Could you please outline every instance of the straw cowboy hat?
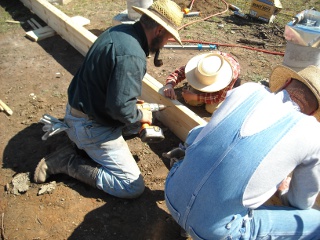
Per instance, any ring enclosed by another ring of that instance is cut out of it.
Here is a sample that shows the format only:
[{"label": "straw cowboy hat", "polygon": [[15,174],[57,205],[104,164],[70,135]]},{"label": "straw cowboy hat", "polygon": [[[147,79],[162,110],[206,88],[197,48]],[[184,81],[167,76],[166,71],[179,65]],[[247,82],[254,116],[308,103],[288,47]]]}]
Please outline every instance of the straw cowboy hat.
[{"label": "straw cowboy hat", "polygon": [[170,0],[157,0],[147,9],[132,6],[132,9],[141,14],[145,14],[147,15],[158,23],[168,31],[175,39],[177,41],[182,45],[178,31],[178,27],[181,23],[183,18],[183,12],[182,12],[180,7],[174,2]]},{"label": "straw cowboy hat", "polygon": [[230,62],[225,58],[218,53],[206,53],[193,57],[187,64],[185,68],[186,79],[191,86],[196,89],[203,92],[215,92],[220,90],[224,88],[229,85],[233,78],[233,70]]},{"label": "straw cowboy hat", "polygon": [[[320,68],[315,66],[311,65],[298,72],[295,71],[285,66],[279,65],[280,66],[276,66],[271,74],[269,83],[271,92],[276,92],[282,89],[282,88],[288,79],[293,78],[298,80],[305,84],[314,94],[318,101],[318,105],[320,106]],[[319,108],[314,112],[313,116],[317,118],[318,121],[320,121],[320,108]]]}]

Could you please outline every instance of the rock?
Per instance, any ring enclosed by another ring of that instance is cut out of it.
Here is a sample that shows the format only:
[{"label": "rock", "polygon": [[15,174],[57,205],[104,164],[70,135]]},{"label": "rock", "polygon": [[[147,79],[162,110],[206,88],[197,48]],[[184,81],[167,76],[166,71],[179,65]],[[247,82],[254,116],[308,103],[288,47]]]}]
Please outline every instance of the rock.
[{"label": "rock", "polygon": [[40,195],[47,194],[45,193],[50,194],[55,190],[56,186],[56,181],[53,181],[49,183],[41,186],[39,191],[38,192],[37,196],[38,195],[39,196]]},{"label": "rock", "polygon": [[28,172],[26,173],[20,173],[15,176],[12,180],[13,189],[12,190],[13,194],[18,195],[22,194],[20,193],[25,193],[28,189],[29,191],[30,179],[30,173]]}]

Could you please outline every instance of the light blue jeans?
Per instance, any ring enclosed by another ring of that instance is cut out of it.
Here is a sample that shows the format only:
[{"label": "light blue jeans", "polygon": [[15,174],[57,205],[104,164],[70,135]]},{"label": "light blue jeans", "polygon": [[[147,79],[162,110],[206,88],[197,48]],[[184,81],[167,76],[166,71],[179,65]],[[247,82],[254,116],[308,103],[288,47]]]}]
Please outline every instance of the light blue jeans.
[{"label": "light blue jeans", "polygon": [[301,239],[320,239],[320,211],[314,209],[304,210],[282,206],[262,206],[256,209],[249,209],[243,206],[243,194],[250,178],[265,156],[277,143],[299,120],[299,116],[289,114],[267,129],[249,136],[242,137],[240,129],[247,116],[256,103],[264,97],[264,92],[258,92],[251,96],[224,119],[201,139],[194,141],[204,127],[197,127],[190,132],[186,140],[187,146],[184,159],[174,165],[168,175],[165,187],[165,197],[167,206],[171,214],[178,224],[188,232],[193,239],[267,239],[286,239],[290,240]]},{"label": "light blue jeans", "polygon": [[86,118],[78,118],[71,115],[69,105],[67,105],[64,121],[69,127],[66,132],[71,140],[76,144],[79,149],[83,149],[91,159],[101,165],[97,176],[96,187],[111,195],[122,198],[135,198],[142,194],[144,190],[144,181],[139,169],[125,141],[122,136],[122,127],[110,127],[99,124],[93,120]]}]

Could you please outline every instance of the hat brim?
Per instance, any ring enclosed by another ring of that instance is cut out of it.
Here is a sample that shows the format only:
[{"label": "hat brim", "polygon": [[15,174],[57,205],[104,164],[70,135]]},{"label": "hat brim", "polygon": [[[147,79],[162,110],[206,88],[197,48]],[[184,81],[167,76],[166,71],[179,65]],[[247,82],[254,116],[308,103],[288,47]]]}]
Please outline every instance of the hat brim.
[{"label": "hat brim", "polygon": [[139,8],[139,7],[132,6],[132,9],[139,13],[140,14],[145,14],[147,15],[158,23],[167,30],[180,45],[182,45],[182,44],[178,31],[175,29],[170,25],[158,16],[151,11],[147,9],[143,8]]},{"label": "hat brim", "polygon": [[[293,78],[298,80],[305,84],[313,93],[317,99],[318,101],[318,109],[314,112],[313,116],[317,118],[318,121],[320,121],[320,96],[318,90],[314,88],[314,86],[306,79],[297,72],[285,66],[279,65],[273,69],[273,70],[270,76],[269,85],[269,87],[272,92],[276,92],[280,90],[284,85],[288,79]],[[310,66],[307,68],[317,68],[314,66]]]},{"label": "hat brim", "polygon": [[199,82],[195,74],[195,71],[200,60],[206,56],[211,54],[213,53],[208,53],[204,54],[198,55],[189,60],[185,68],[186,79],[191,86],[196,89],[203,92],[216,92],[228,86],[232,80],[233,74],[233,70],[231,64],[228,60],[227,58],[223,58],[224,60],[224,64],[222,65],[222,69],[219,71],[222,71],[226,73],[225,75],[220,75],[213,84],[209,85],[205,85]]}]

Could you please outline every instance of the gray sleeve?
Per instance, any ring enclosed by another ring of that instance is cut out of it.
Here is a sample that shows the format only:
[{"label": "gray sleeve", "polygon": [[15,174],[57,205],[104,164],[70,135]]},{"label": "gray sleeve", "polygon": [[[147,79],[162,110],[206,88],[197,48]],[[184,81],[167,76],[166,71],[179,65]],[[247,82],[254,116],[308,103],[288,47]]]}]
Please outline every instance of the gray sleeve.
[{"label": "gray sleeve", "polygon": [[307,117],[304,121],[299,123],[300,126],[296,126],[293,131],[286,135],[266,157],[256,170],[254,174],[251,178],[246,188],[243,198],[243,205],[252,208],[257,208],[266,202],[277,190],[277,188],[285,177],[292,176],[288,192],[283,192],[280,197],[283,204],[301,209],[307,209],[313,207],[320,190],[320,145],[317,139],[320,134],[320,130],[319,123]]},{"label": "gray sleeve", "polygon": [[281,198],[284,204],[288,204],[292,206],[296,207],[300,209],[306,209],[311,208],[314,204],[318,195],[320,187],[320,167],[319,154],[312,154],[309,158],[304,160],[301,164],[297,166],[293,172],[288,192],[284,194]]}]

